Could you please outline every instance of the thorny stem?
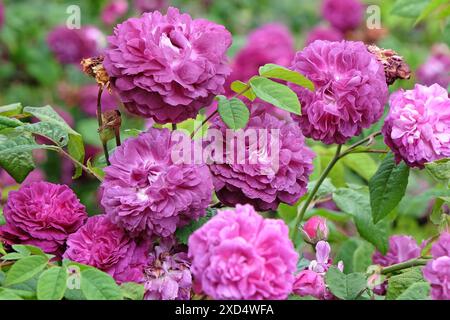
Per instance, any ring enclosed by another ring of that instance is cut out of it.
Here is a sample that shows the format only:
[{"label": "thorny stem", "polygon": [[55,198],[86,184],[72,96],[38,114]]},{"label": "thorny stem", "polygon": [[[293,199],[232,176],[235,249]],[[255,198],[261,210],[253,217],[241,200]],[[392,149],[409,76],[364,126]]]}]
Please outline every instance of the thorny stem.
[{"label": "thorny stem", "polygon": [[[199,130],[209,121],[215,116],[218,114],[218,109],[217,109],[203,121],[201,125],[196,128],[191,135],[191,139],[193,139]],[[252,88],[248,85],[247,85],[243,91],[237,93],[229,99],[231,99],[236,98],[241,95],[242,95]]]},{"label": "thorny stem", "polygon": [[364,152],[375,153],[386,153],[382,150],[355,150],[356,148],[365,144],[369,144],[378,136],[382,133],[378,131],[352,145],[344,151],[342,153],[342,145],[338,145],[336,152],[334,156],[319,178],[315,185],[313,189],[309,194],[306,200],[303,204],[301,208],[296,217],[292,237],[292,239],[296,240],[300,228],[300,224],[303,220],[306,213],[314,199],[322,183],[324,182],[328,175],[339,160],[348,155],[354,153],[360,153]]},{"label": "thorny stem", "polygon": [[430,258],[419,257],[421,258],[419,258],[414,259],[410,260],[400,263],[396,264],[386,267],[381,270],[381,274],[385,274],[384,275],[388,274],[405,269],[412,267],[426,265]]},{"label": "thorny stem", "polygon": [[[103,91],[103,87],[99,85],[99,88],[97,100],[97,117],[99,129],[103,128],[102,112],[101,99]],[[109,157],[109,153],[107,145],[107,141],[102,140],[101,138],[104,153],[107,165],[109,166],[110,164]],[[120,145],[120,137],[116,141],[117,145]],[[98,133],[101,135],[101,132]],[[117,139],[117,135],[116,134],[116,139]]]}]

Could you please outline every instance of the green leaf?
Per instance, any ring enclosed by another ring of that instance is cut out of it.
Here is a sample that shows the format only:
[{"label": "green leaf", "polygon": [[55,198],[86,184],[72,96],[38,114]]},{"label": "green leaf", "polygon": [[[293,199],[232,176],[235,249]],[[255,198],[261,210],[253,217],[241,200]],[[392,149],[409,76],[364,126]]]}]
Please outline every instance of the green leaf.
[{"label": "green leaf", "polygon": [[251,88],[249,88],[249,85],[241,81],[237,80],[231,84],[231,90],[236,93],[244,96],[250,100],[250,101],[254,101],[256,99],[256,95],[255,94]]},{"label": "green leaf", "polygon": [[344,165],[350,169],[355,172],[361,177],[367,181],[369,181],[376,172],[377,170],[377,164],[370,155],[362,153],[356,153],[347,156],[342,159]]},{"label": "green leaf", "polygon": [[17,135],[9,133],[0,134],[0,166],[4,169],[19,183],[23,182],[27,176],[35,167],[33,160],[32,150],[41,148],[36,143],[33,137],[27,134]]},{"label": "green leaf", "polygon": [[85,297],[89,300],[122,300],[123,296],[122,292],[120,288],[111,276],[97,269],[89,268],[81,272],[81,290]]},{"label": "green leaf", "polygon": [[120,287],[122,290],[123,294],[126,299],[133,300],[143,300],[145,291],[144,285],[132,282],[126,282],[128,283],[123,283]]},{"label": "green leaf", "polygon": [[0,300],[24,300],[13,290],[12,290],[5,288],[0,288]]},{"label": "green leaf", "polygon": [[48,106],[40,107],[25,107],[24,110],[25,113],[28,113],[34,116],[40,120],[44,122],[46,122],[62,126],[68,133],[78,135],[80,135],[70,127],[64,120],[52,107],[47,105]]},{"label": "green leaf", "polygon": [[361,244],[361,240],[356,238],[350,238],[348,239],[342,243],[336,256],[336,261],[343,261],[344,267],[344,273],[351,273],[355,270],[353,266],[354,260],[353,258],[356,251],[360,245]]},{"label": "green leaf", "polygon": [[259,68],[259,72],[260,76],[268,78],[273,78],[282,80],[296,84],[302,87],[306,88],[311,91],[315,91],[314,83],[307,78],[303,75],[297,72],[293,71],[281,66],[274,64],[267,64]]},{"label": "green leaf", "polygon": [[48,261],[47,257],[41,256],[29,256],[19,260],[11,267],[6,276],[5,282],[5,286],[9,286],[23,282],[31,278],[43,270],[46,266]]},{"label": "green leaf", "polygon": [[247,107],[240,99],[234,98],[230,100],[223,96],[218,96],[218,111],[222,119],[227,126],[231,129],[235,130],[242,129],[246,127],[249,120],[250,113]]},{"label": "green leaf", "polygon": [[326,283],[333,294],[337,297],[341,299],[347,300],[351,300],[356,299],[359,294],[367,287],[367,281],[365,275],[362,273],[352,273],[347,275],[343,273],[338,269],[333,266],[327,272],[325,277]]},{"label": "green leaf", "polygon": [[427,170],[435,179],[439,181],[448,182],[450,178],[450,158],[448,158],[444,159],[438,160],[434,162],[426,163],[425,166]]},{"label": "green leaf", "polygon": [[[71,128],[57,112],[50,106],[46,106],[42,107],[25,107],[24,112],[28,113],[36,117],[43,122],[58,126],[65,130],[68,135],[68,139],[67,146],[69,154],[74,158],[81,163],[85,162],[84,161],[84,157],[85,153],[83,141],[82,136]],[[81,166],[76,165],[76,170],[73,179],[80,177],[82,173],[82,169]]]},{"label": "green leaf", "polygon": [[45,122],[37,122],[39,123],[26,124],[15,129],[18,131],[24,131],[39,135],[39,136],[43,136],[49,139],[57,145],[61,147],[65,147],[68,142],[68,134],[66,130],[61,126],[57,124]]},{"label": "green leaf", "polygon": [[[83,140],[81,136],[77,134],[69,134],[68,151],[70,155],[80,163],[84,163],[85,153],[84,145]],[[82,174],[82,167],[78,165],[74,166],[76,167],[75,172],[73,176],[73,180],[79,178]]]},{"label": "green leaf", "polygon": [[433,204],[432,212],[430,216],[430,220],[432,223],[436,225],[440,225],[442,221],[443,215],[445,215],[445,213],[442,208],[445,203],[450,203],[450,198],[442,197],[438,197],[435,201],[434,206]]},{"label": "green leaf", "polygon": [[429,0],[397,0],[392,8],[391,13],[391,14],[403,17],[409,18],[413,18],[417,17],[422,13],[420,12],[424,11],[428,4]]},{"label": "green leaf", "polygon": [[19,253],[9,253],[7,254],[2,256],[1,259],[5,261],[9,261],[18,260],[24,257],[25,256]]},{"label": "green leaf", "polygon": [[338,207],[345,212],[352,215],[359,233],[362,237],[371,243],[384,254],[388,248],[388,231],[389,223],[387,219],[382,220],[375,224],[374,224],[370,208],[370,203],[368,194],[362,190],[356,190],[344,188],[336,190],[333,194],[333,199]]},{"label": "green leaf", "polygon": [[32,255],[36,255],[47,256],[47,255],[43,250],[38,247],[30,245],[13,245],[12,247],[15,251],[20,253],[24,255],[24,256],[32,254]]},{"label": "green leaf", "polygon": [[0,116],[0,130],[2,130],[8,128],[15,128],[23,125],[23,123],[21,121],[14,118],[10,118],[5,116]]},{"label": "green leaf", "polygon": [[254,77],[250,80],[250,84],[257,97],[279,108],[290,112],[299,115],[301,114],[301,106],[297,96],[290,88],[285,85],[278,83],[266,78],[262,77]]},{"label": "green leaf", "polygon": [[387,300],[395,300],[405,291],[411,286],[416,283],[425,281],[424,280],[420,266],[414,268],[406,269],[405,271],[397,275],[390,277],[388,281],[388,287],[386,297]]},{"label": "green leaf", "polygon": [[430,284],[426,282],[418,282],[413,284],[400,294],[396,299],[397,300],[427,300],[429,299],[430,289]]},{"label": "green leaf", "polygon": [[15,103],[13,104],[5,105],[0,107],[0,115],[7,117],[9,117],[21,114],[23,111],[23,105],[22,107],[21,103]]},{"label": "green leaf", "polygon": [[439,7],[445,4],[449,5],[448,4],[448,0],[431,0],[416,20],[414,24],[415,25],[416,25],[421,21],[428,17],[429,16],[433,13],[436,12]]},{"label": "green leaf", "polygon": [[179,228],[176,232],[176,236],[179,243],[187,245],[188,244],[188,240],[191,234],[201,227],[206,223],[214,216],[216,215],[217,211],[214,209],[210,209],[208,208],[205,216],[200,218],[198,221],[193,221],[188,225],[182,228]]},{"label": "green leaf", "polygon": [[37,287],[37,296],[38,300],[61,300],[64,296],[65,291],[67,286],[67,271],[65,267],[52,267],[41,274],[38,280]]},{"label": "green leaf", "polygon": [[[316,194],[316,198],[322,198],[327,196],[333,193],[336,189],[336,188],[331,181],[331,179],[327,178],[322,182]],[[317,182],[318,181],[310,181],[308,185],[308,190],[312,190],[315,186]]]},{"label": "green leaf", "polygon": [[409,167],[403,162],[397,165],[395,162],[393,153],[389,153],[383,161],[378,170],[369,182],[370,198],[370,202],[372,210],[373,221],[376,223],[380,221],[384,218],[394,209],[395,209],[405,194],[408,183],[409,171]]},{"label": "green leaf", "polygon": [[353,268],[353,272],[366,272],[367,268],[371,265],[372,265],[372,256],[374,252],[374,247],[370,244],[364,241],[361,241],[360,244],[354,252],[353,257],[353,262],[352,264]]}]

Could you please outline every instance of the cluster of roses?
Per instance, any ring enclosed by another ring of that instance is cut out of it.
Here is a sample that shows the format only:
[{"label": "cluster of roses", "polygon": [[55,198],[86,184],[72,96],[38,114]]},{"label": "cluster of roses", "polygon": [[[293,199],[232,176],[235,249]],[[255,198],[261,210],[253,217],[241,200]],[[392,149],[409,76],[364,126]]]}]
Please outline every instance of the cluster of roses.
[{"label": "cluster of roses", "polygon": [[[9,243],[25,243],[34,244],[57,256],[92,265],[109,273],[120,283],[130,281],[145,283],[147,299],[188,299],[193,285],[194,291],[219,299],[284,299],[293,291],[301,295],[312,295],[323,299],[332,298],[324,283],[323,276],[331,264],[329,259],[330,247],[325,241],[317,243],[317,256],[311,265],[296,276],[298,256],[288,235],[288,226],[281,220],[263,219],[256,211],[276,210],[280,203],[294,204],[305,194],[314,155],[306,145],[304,136],[326,143],[344,143],[381,119],[389,93],[383,66],[363,43],[347,41],[335,42],[317,40],[295,55],[290,67],[312,80],[317,88],[314,92],[292,85],[302,104],[302,116],[281,115],[261,101],[247,102],[252,115],[246,128],[280,129],[280,166],[276,172],[264,169],[271,165],[262,160],[256,164],[198,164],[174,163],[171,156],[174,143],[169,130],[152,128],[136,137],[126,140],[112,155],[101,188],[101,202],[106,214],[88,218],[84,208],[69,188],[44,182],[32,183],[9,195],[4,211],[7,224],[0,230],[0,236]],[[112,87],[130,113],[153,119],[157,123],[177,123],[196,116],[200,109],[212,103],[215,96],[222,93],[231,69],[227,62],[226,52],[231,44],[231,35],[224,27],[202,19],[194,19],[170,7],[166,16],[157,11],[127,20],[116,27],[105,52],[104,66],[110,77]],[[391,107],[383,129],[386,142],[396,154],[398,161],[402,159],[411,166],[421,167],[426,162],[450,156],[450,100],[445,89],[435,84],[429,87],[417,85],[414,90],[397,92],[390,98]],[[188,250],[175,243],[174,234],[177,229],[204,215],[214,192],[222,203],[237,208],[220,212],[189,238]],[[225,123],[213,118],[212,127],[225,131]]]}]

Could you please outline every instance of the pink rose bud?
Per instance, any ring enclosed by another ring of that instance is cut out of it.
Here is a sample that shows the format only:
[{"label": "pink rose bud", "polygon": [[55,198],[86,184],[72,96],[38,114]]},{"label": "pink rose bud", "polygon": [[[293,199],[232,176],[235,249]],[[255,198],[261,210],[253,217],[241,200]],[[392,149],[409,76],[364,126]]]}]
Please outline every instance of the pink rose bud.
[{"label": "pink rose bud", "polygon": [[309,242],[314,244],[322,240],[327,240],[329,232],[325,218],[315,216],[308,220],[304,225],[302,230],[305,241]]}]

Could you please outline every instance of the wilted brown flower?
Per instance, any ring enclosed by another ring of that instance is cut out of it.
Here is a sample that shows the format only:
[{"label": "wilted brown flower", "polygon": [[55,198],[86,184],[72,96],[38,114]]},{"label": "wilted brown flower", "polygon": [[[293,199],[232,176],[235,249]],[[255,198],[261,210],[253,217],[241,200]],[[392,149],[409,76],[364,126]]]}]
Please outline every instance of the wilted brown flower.
[{"label": "wilted brown flower", "polygon": [[90,76],[94,78],[99,85],[104,89],[111,91],[110,84],[110,79],[108,74],[103,65],[103,61],[104,59],[102,55],[98,57],[89,58],[81,60],[82,69],[83,67],[83,72]]},{"label": "wilted brown flower", "polygon": [[375,55],[378,60],[383,64],[385,71],[387,85],[391,85],[398,79],[409,79],[411,75],[411,70],[408,64],[404,61],[403,57],[397,54],[398,53],[391,49],[383,49],[378,47],[374,45],[369,45],[371,46],[367,46],[369,52]]}]

